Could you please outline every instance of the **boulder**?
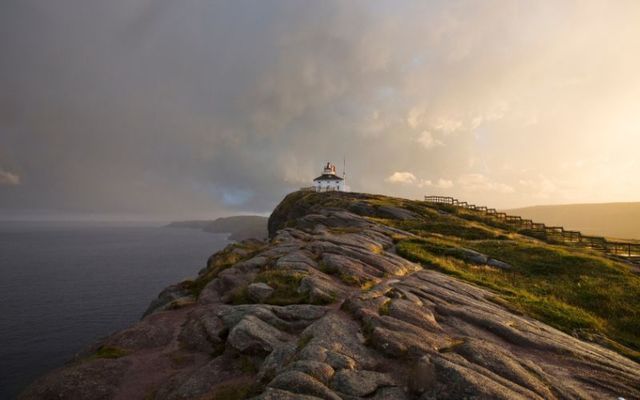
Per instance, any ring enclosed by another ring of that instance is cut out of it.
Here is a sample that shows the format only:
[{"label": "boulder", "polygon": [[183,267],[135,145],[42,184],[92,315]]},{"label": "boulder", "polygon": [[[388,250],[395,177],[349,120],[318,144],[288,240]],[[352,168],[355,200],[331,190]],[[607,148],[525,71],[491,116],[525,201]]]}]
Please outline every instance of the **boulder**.
[{"label": "boulder", "polygon": [[327,400],[341,400],[341,398],[318,380],[300,371],[287,371],[277,376],[274,380],[270,382],[268,386],[273,388],[285,390],[298,394],[314,396]]},{"label": "boulder", "polygon": [[155,312],[165,310],[172,302],[180,300],[183,301],[193,301],[194,299],[187,287],[181,283],[180,284],[172,285],[161,291],[157,298],[152,301],[143,315],[143,318]]},{"label": "boulder", "polygon": [[498,260],[490,258],[489,258],[486,264],[492,267],[501,269],[506,270],[511,270],[513,267],[509,264],[505,262]]},{"label": "boulder", "polygon": [[170,312],[165,312],[161,313],[156,313],[151,315],[129,328],[114,334],[105,340],[104,344],[105,346],[121,348],[127,350],[139,350],[164,347],[170,343],[174,336],[178,331],[176,320],[183,320]]},{"label": "boulder", "polygon": [[332,280],[322,274],[307,275],[302,279],[298,291],[309,296],[309,302],[317,304],[328,304],[334,302],[338,297],[344,293],[344,290]]},{"label": "boulder", "polygon": [[63,399],[78,400],[86,399],[105,400],[112,399],[120,382],[124,379],[131,362],[121,359],[114,360],[104,359],[98,359],[73,365],[57,370],[36,381],[20,396],[21,400]]},{"label": "boulder", "polygon": [[489,257],[486,255],[481,253],[474,250],[463,248],[459,248],[455,250],[461,255],[461,257],[466,261],[475,264],[483,265],[488,263]]},{"label": "boulder", "polygon": [[405,220],[415,219],[419,217],[415,213],[405,209],[397,207],[387,206],[380,206],[377,210],[377,214],[382,216],[386,218],[390,218],[394,219]]},{"label": "boulder", "polygon": [[381,386],[394,386],[396,382],[387,374],[373,371],[359,370],[361,371],[351,370],[342,370],[337,372],[331,383],[331,387],[337,391],[346,394],[361,397],[371,395]]},{"label": "boulder", "polygon": [[289,253],[279,258],[276,263],[276,267],[282,269],[287,269],[305,271],[309,270],[311,268],[317,268],[317,262],[313,259],[313,255],[307,251],[303,250],[297,250]]},{"label": "boulder", "polygon": [[288,369],[302,372],[320,381],[325,384],[328,384],[335,372],[334,368],[332,368],[329,364],[317,361],[311,360],[298,360],[288,366]]},{"label": "boulder", "polygon": [[282,372],[292,359],[296,353],[296,349],[294,345],[286,343],[275,348],[265,359],[258,372],[257,378],[259,382],[266,383],[272,380],[277,375]]},{"label": "boulder", "polygon": [[320,397],[311,396],[294,393],[284,390],[271,388],[267,388],[263,393],[256,397],[252,398],[254,400],[321,400]]},{"label": "boulder", "polygon": [[258,283],[253,283],[247,286],[247,291],[248,297],[252,300],[256,302],[261,303],[268,299],[271,295],[273,293],[274,289],[265,283],[260,282]]},{"label": "boulder", "polygon": [[247,315],[231,330],[227,339],[227,345],[242,353],[260,355],[265,356],[273,351],[273,349],[284,344],[288,338],[284,333],[252,315]]}]

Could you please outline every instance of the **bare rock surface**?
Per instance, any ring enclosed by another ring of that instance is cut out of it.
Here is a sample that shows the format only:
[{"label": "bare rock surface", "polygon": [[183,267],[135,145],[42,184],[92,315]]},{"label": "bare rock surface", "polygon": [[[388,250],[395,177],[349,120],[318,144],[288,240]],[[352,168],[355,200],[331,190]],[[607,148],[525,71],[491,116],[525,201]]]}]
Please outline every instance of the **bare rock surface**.
[{"label": "bare rock surface", "polygon": [[[167,399],[255,398],[264,400],[315,399],[561,399],[640,398],[640,365],[612,351],[577,339],[533,319],[517,315],[491,300],[495,294],[406,260],[394,253],[394,239],[413,235],[375,222],[377,217],[411,219],[413,212],[399,208],[380,209],[366,203],[366,195],[350,194],[357,202],[349,208],[282,202],[269,220],[270,239],[268,243],[236,243],[214,256],[196,280],[166,290],[139,323],[98,343],[114,353],[85,357],[38,380],[21,395],[23,399]],[[468,255],[488,264],[479,253]],[[174,300],[185,297],[189,300],[176,305]]]},{"label": "bare rock surface", "polygon": [[261,282],[253,283],[247,286],[248,295],[251,300],[258,302],[262,302],[266,300],[270,297],[274,290],[273,288],[266,284]]}]

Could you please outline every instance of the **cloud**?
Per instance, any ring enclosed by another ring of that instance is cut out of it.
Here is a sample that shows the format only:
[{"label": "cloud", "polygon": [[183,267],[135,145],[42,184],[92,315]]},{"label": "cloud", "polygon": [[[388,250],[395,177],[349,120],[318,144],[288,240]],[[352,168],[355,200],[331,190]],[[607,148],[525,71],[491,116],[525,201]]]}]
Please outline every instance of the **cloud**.
[{"label": "cloud", "polygon": [[493,181],[484,175],[477,173],[471,173],[460,176],[457,180],[457,184],[464,190],[470,192],[495,192],[505,194],[514,193],[516,189],[506,184]]},{"label": "cloud", "polygon": [[[549,201],[587,201],[597,196],[611,196],[610,201],[640,199],[640,183],[625,163],[637,158],[640,75],[640,42],[640,2],[558,2],[550,0],[510,4],[497,0],[448,2],[331,0],[303,3],[289,0],[228,2],[182,2],[137,0],[81,1],[4,0],[2,4],[0,46],[0,163],[19,171],[18,185],[0,185],[0,210],[47,209],[73,212],[153,213],[165,219],[178,214],[211,215],[245,211],[268,212],[290,191],[309,185],[324,163],[347,158],[349,186],[358,191],[418,197],[428,187],[499,207],[526,205],[537,193],[545,193]],[[556,186],[553,190],[518,183],[536,179],[540,173]],[[566,160],[599,160],[591,166],[557,168]],[[390,171],[411,173],[391,180]],[[591,28],[605,26],[605,34]]]},{"label": "cloud", "polygon": [[449,134],[462,129],[464,125],[463,121],[445,117],[439,117],[432,123],[433,129],[445,134]]},{"label": "cloud", "polygon": [[453,181],[440,178],[435,183],[431,180],[425,179],[418,179],[413,173],[404,171],[405,172],[395,172],[384,180],[390,183],[397,184],[414,185],[418,188],[438,188],[447,189],[453,187],[454,185]]},{"label": "cloud", "polygon": [[534,197],[540,199],[550,199],[553,195],[557,195],[558,189],[557,185],[550,179],[542,175],[535,176],[537,177],[526,179],[520,179],[518,183],[523,189],[530,193]]},{"label": "cloud", "polygon": [[410,172],[395,172],[387,178],[384,180],[387,182],[396,184],[400,183],[401,184],[412,184],[416,182],[417,180],[416,176]]},{"label": "cloud", "polygon": [[444,179],[439,179],[436,185],[436,187],[445,189],[450,188],[452,188],[454,185],[453,181]]},{"label": "cloud", "polygon": [[443,146],[445,146],[443,142],[434,138],[431,132],[424,130],[420,135],[417,140],[417,142],[421,144],[425,149],[430,149],[434,147]]},{"label": "cloud", "polygon": [[5,185],[12,186],[19,185],[21,182],[20,176],[14,173],[1,169],[0,170],[0,185]]}]

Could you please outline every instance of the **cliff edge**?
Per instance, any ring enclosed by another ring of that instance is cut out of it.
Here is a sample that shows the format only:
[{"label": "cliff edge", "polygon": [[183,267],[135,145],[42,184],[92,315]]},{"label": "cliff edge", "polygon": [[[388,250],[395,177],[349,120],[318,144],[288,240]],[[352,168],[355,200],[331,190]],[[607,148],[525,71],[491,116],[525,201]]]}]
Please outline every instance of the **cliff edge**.
[{"label": "cliff edge", "polygon": [[[547,399],[640,398],[640,365],[633,360],[635,338],[622,327],[616,330],[588,328],[590,319],[553,314],[564,305],[538,304],[534,293],[527,297],[516,291],[518,273],[531,280],[530,257],[546,254],[553,261],[556,254],[563,263],[581,263],[583,269],[610,268],[630,280],[624,265],[587,253],[554,247],[445,207],[367,194],[295,192],[286,197],[269,217],[269,241],[250,240],[233,244],[212,256],[197,278],[165,288],[137,324],[102,341],[77,359],[38,380],[21,395],[22,399],[366,399]],[[567,298],[567,307],[579,308]]]}]

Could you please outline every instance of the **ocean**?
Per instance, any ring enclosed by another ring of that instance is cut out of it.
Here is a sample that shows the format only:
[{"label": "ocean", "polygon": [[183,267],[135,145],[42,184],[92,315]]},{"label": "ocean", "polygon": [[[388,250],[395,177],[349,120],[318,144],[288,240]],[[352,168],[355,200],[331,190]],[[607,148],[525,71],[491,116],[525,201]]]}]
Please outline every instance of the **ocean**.
[{"label": "ocean", "polygon": [[12,399],[33,380],[44,373],[62,365],[75,354],[100,338],[130,325],[139,319],[148,305],[164,287],[195,275],[206,263],[208,256],[228,244],[226,235],[207,233],[192,229],[164,228],[160,224],[138,223],[122,223],[0,222],[0,399]]}]

